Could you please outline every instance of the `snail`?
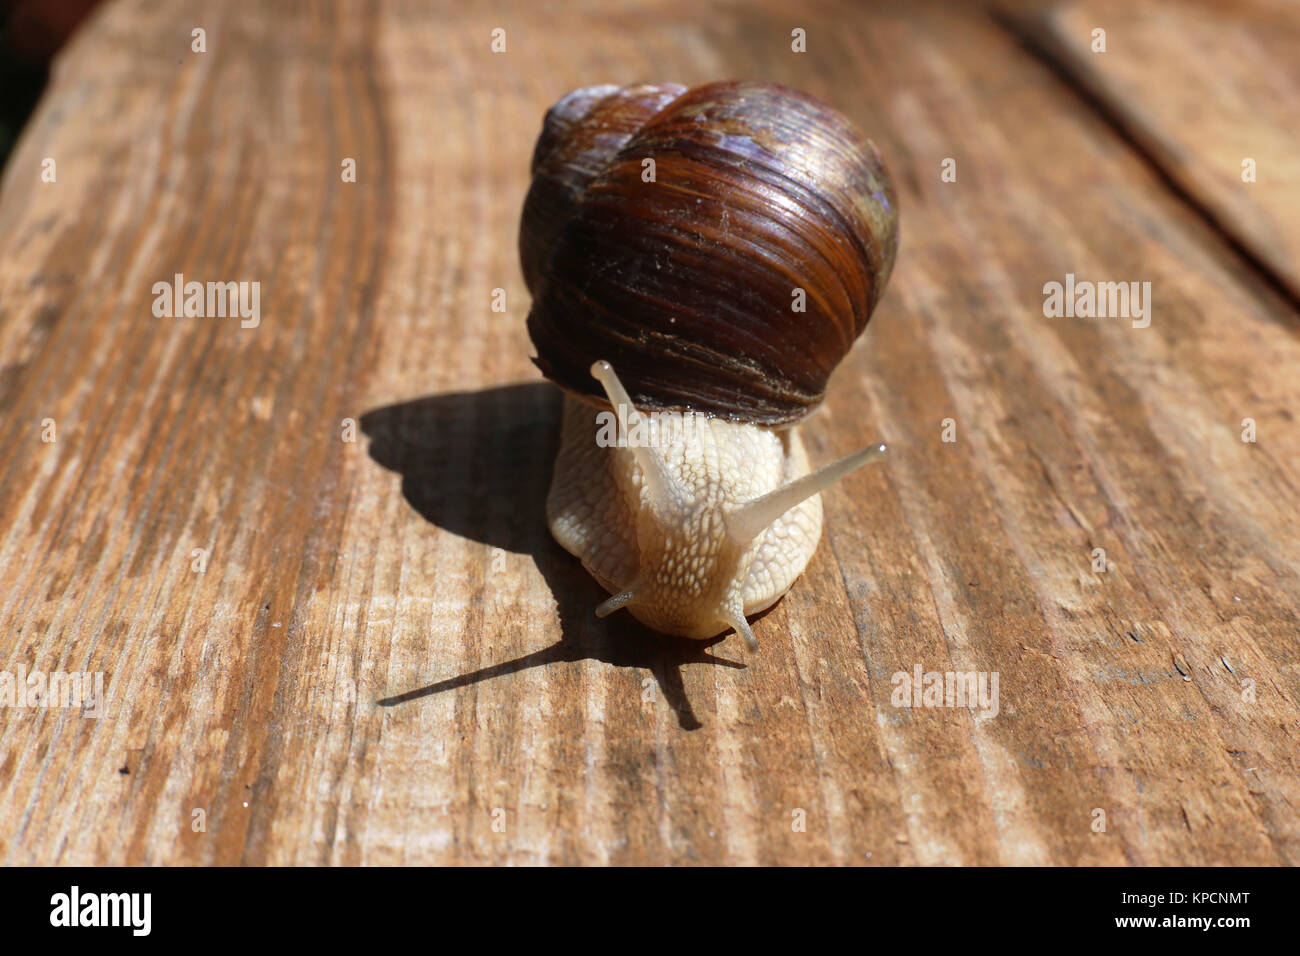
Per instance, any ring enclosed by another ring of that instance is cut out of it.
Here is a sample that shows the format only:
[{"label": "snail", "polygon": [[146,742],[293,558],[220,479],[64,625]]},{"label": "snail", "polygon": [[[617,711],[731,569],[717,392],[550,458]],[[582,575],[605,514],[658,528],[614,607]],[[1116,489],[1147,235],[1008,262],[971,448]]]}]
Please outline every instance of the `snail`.
[{"label": "snail", "polygon": [[717,82],[689,89],[675,84],[588,87],[571,92],[549,109],[532,158],[532,179],[521,217],[519,248],[523,274],[533,300],[526,324],[541,372],[565,392],[560,443],[546,507],[551,534],[612,596],[594,612],[602,618],[621,608],[658,632],[705,640],[734,629],[754,651],[758,645],[747,619],[774,604],[802,573],[818,546],[822,523],[820,492],[856,469],[886,455],[880,442],[814,471],[795,427],[821,404],[830,375],[864,329],[892,270],[899,236],[894,190],[875,147],[838,112],[805,94],[767,82]]}]

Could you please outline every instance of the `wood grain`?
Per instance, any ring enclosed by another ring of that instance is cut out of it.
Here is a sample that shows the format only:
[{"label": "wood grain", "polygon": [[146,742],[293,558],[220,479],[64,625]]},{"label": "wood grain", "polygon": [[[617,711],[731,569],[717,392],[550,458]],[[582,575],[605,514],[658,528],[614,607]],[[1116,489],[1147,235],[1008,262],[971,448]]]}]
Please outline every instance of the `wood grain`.
[{"label": "wood grain", "polygon": [[[24,863],[396,864],[400,863],[1289,864],[1300,862],[1297,633],[1300,628],[1296,309],[1113,126],[993,15],[968,5],[757,5],[654,2],[618,7],[391,3],[166,5],[108,2],[68,47],[0,182],[0,668],[104,672],[105,716],[47,707],[0,707],[0,861]],[[660,639],[619,616],[593,619],[602,591],[547,535],[543,506],[558,428],[559,398],[531,367],[515,233],[531,148],[546,106],[579,84],[763,76],[832,101],[875,139],[900,190],[903,241],[886,298],[803,434],[818,463],[883,438],[893,457],[825,495],[826,536],[805,577],[754,626],[763,650]],[[1044,317],[1043,285],[1065,277],[1152,282],[1152,321]],[[154,317],[152,285],[178,273],[199,281],[260,281],[262,319]],[[893,675],[914,669],[998,673],[999,713],[892,706]],[[190,52],[190,30],[207,29],[207,53]],[[492,28],[507,29],[507,53],[490,52]],[[40,182],[44,157],[57,159],[57,182]],[[790,51],[793,28],[807,30],[807,53]],[[357,183],[340,180],[345,157],[357,160]],[[956,159],[957,182],[940,180],[943,159]]]},{"label": "wood grain", "polygon": [[[1292,297],[1300,298],[1300,163],[1296,131],[1300,126],[1300,18],[1289,0],[1157,0],[1136,4],[1122,0],[1073,0],[1019,16],[1020,27],[1169,177],[1205,215],[1282,283]],[[1104,29],[1106,50],[1094,51],[1093,30]]]}]

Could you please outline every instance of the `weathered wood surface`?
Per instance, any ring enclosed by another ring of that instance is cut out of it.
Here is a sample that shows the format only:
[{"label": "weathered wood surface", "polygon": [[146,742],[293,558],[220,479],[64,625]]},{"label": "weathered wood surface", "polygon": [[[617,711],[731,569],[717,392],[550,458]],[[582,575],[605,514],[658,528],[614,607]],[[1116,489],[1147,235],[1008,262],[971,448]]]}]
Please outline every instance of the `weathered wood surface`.
[{"label": "weathered wood surface", "polygon": [[1042,8],[1017,18],[1027,38],[1063,69],[1169,178],[1235,244],[1277,278],[1294,298],[1300,298],[1300,155],[1300,12],[1290,0],[1080,0]]},{"label": "weathered wood surface", "polygon": [[[10,863],[832,862],[837,863],[1293,863],[1300,861],[1297,654],[1299,316],[1269,281],[1003,20],[967,6],[653,4],[552,10],[414,4],[168,4],[109,2],[65,51],[0,187],[0,668],[104,672],[105,716],[49,707],[0,707],[0,860]],[[900,189],[904,241],[886,299],[803,434],[818,462],[884,438],[893,457],[826,495],[826,537],[806,576],[755,626],[762,652],[658,639],[619,617],[593,619],[602,591],[549,538],[542,515],[560,403],[531,367],[514,234],[533,140],[546,105],[575,85],[655,79],[695,82],[730,76],[774,78],[833,101],[876,139]],[[175,275],[261,282],[261,321],[154,318],[152,285]],[[1152,321],[1043,317],[1043,285],[1065,277],[1152,282]],[[892,674],[923,670],[997,672],[1000,711],[986,720],[965,709],[892,707]],[[1200,45],[1196,57],[1237,61],[1242,50]],[[1259,145],[1214,143],[1214,155],[1252,155]],[[207,29],[207,53],[190,53],[190,29]],[[507,53],[490,53],[492,28],[507,29]],[[57,183],[39,181],[44,157],[57,159]],[[343,158],[356,158],[358,182],[339,181]],[[807,53],[790,51],[793,28],[807,30]],[[508,313],[489,310],[494,288],[506,289]],[[940,181],[943,159],[956,159],[957,182]],[[347,418],[361,423],[357,443],[342,441]]]}]

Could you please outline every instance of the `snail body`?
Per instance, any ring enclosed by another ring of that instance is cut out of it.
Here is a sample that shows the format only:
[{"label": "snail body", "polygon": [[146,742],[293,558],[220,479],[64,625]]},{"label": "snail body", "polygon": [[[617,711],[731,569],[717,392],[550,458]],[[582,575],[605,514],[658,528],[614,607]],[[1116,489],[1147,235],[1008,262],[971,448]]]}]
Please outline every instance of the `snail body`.
[{"label": "snail body", "polygon": [[[688,90],[679,86],[593,87],[571,93],[550,109],[533,158],[533,183],[524,207],[519,246],[524,273],[534,300],[527,323],[542,372],[566,392],[561,442],[546,511],[552,533],[613,596],[596,609],[599,617],[625,607],[643,623],[663,632],[702,640],[734,628],[752,648],[757,646],[745,617],[766,609],[787,591],[815,553],[823,525],[819,492],[860,466],[885,455],[878,443],[813,472],[795,425],[818,407],[830,375],[864,328],[887,281],[898,242],[894,192],[874,147],[834,110],[803,94],[767,83],[716,83]],[[640,440],[597,441],[611,411]]]}]

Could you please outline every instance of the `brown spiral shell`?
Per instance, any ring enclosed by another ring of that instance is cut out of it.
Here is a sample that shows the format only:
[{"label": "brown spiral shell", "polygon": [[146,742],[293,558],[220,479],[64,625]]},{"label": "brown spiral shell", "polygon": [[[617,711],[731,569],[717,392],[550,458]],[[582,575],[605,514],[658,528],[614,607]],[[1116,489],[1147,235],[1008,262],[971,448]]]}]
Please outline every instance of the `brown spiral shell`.
[{"label": "brown spiral shell", "polygon": [[[721,82],[688,89],[678,86],[593,87],[569,93],[549,111],[533,157],[533,178],[521,222],[520,251],[525,279],[535,299],[527,322],[542,373],[574,394],[600,396],[588,369],[596,359],[609,359],[639,409],[687,409],[775,426],[801,420],[821,402],[829,377],[864,328],[889,279],[898,243],[895,193],[875,148],[842,115],[808,95],[767,82]],[[642,180],[645,159],[654,159],[655,181]],[[796,289],[804,290],[805,311],[795,311]]]}]

